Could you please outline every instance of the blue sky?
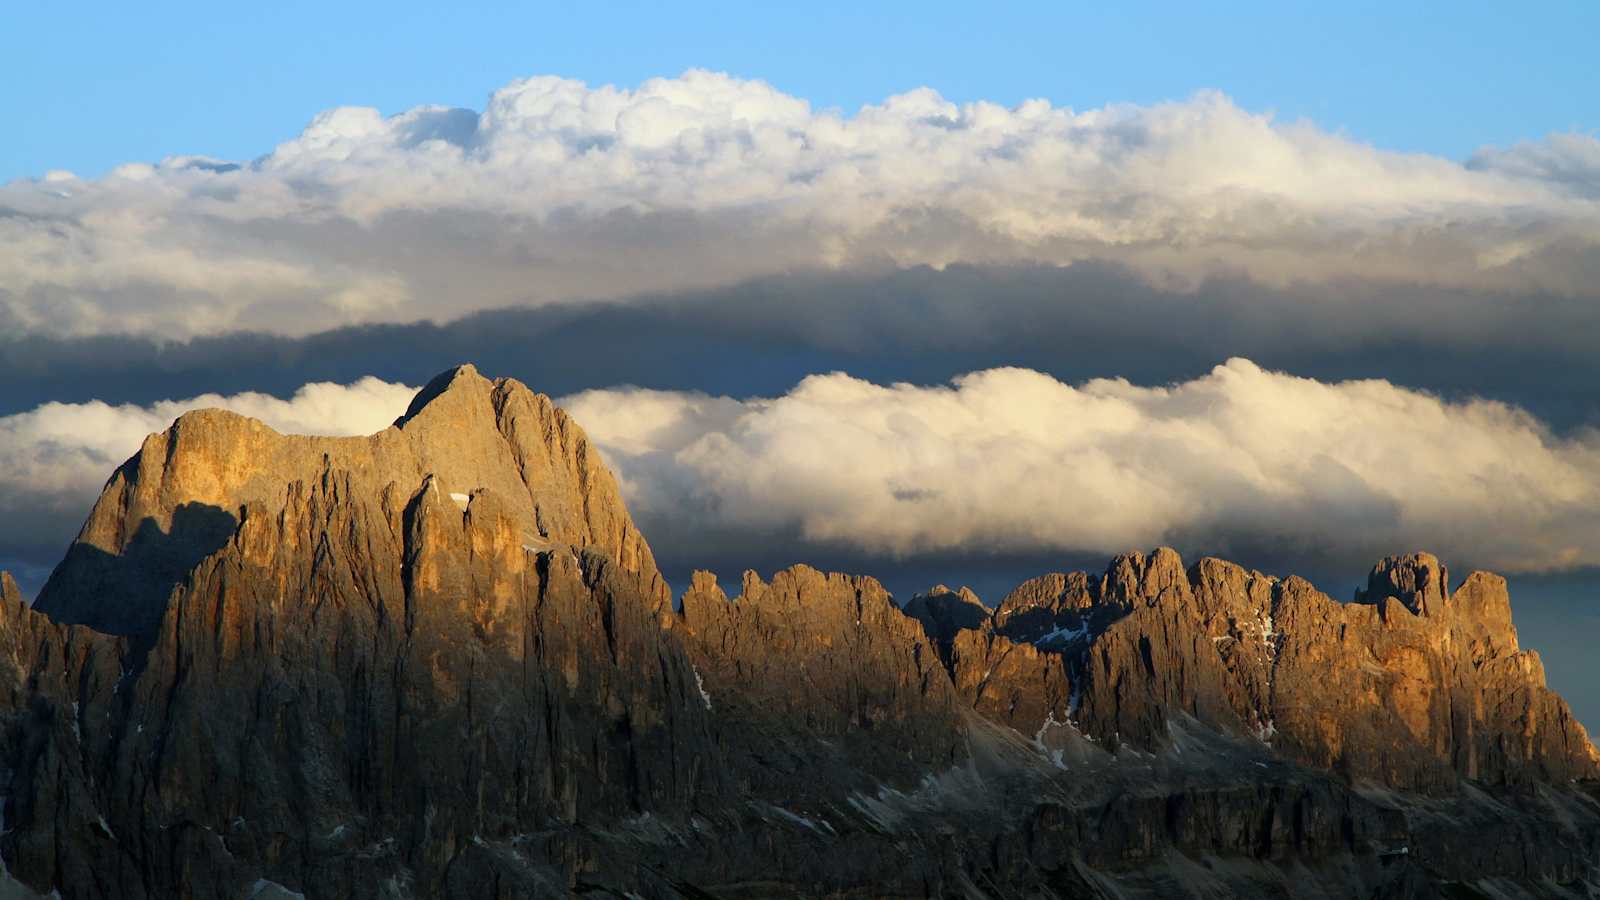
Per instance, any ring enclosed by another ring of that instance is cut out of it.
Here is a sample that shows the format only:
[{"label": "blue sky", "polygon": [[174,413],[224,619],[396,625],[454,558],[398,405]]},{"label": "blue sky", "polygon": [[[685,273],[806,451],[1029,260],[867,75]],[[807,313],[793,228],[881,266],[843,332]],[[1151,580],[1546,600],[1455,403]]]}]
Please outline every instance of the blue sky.
[{"label": "blue sky", "polygon": [[1465,158],[1477,148],[1600,126],[1593,39],[1600,30],[1600,5],[1593,2],[1352,4],[1239,3],[1224,15],[1189,4],[1016,3],[984,7],[952,3],[680,4],[340,3],[287,1],[273,4],[107,3],[70,15],[41,2],[10,3],[0,34],[0,113],[10,132],[0,144],[0,181],[60,168],[94,176],[119,163],[192,153],[247,159],[296,134],[315,112],[338,105],[369,105],[390,113],[426,102],[479,108],[488,92],[518,76],[550,73],[623,86],[697,66],[767,80],[788,93],[847,110],[925,84],[956,100],[987,99],[1010,104],[1038,95],[1076,108],[1187,97],[1200,88],[1220,88],[1246,108],[1299,117],[1381,147]]}]

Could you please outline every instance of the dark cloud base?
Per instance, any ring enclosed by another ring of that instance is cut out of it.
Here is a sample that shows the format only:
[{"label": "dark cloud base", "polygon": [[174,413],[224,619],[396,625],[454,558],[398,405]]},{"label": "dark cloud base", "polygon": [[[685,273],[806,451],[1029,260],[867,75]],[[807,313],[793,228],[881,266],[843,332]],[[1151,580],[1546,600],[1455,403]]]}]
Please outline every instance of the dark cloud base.
[{"label": "dark cloud base", "polygon": [[350,381],[365,375],[417,385],[447,366],[471,360],[488,373],[514,376],[551,395],[622,384],[749,397],[782,393],[807,374],[838,369],[874,381],[941,382],[964,371],[1006,365],[1032,367],[1070,383],[1113,374],[1146,385],[1193,378],[1230,356],[1245,356],[1268,368],[1325,380],[1377,377],[1451,397],[1482,396],[1521,405],[1561,429],[1600,419],[1600,300],[1533,294],[1522,296],[1356,283],[1275,289],[1246,280],[1213,279],[1193,291],[1159,290],[1115,264],[1082,263],[1067,267],[959,267],[783,276],[712,291],[492,311],[449,322],[349,327],[298,338],[248,333],[164,343],[142,337],[0,338],[0,415],[22,411],[47,401],[147,402],[202,393],[254,390],[286,396],[308,381]]}]

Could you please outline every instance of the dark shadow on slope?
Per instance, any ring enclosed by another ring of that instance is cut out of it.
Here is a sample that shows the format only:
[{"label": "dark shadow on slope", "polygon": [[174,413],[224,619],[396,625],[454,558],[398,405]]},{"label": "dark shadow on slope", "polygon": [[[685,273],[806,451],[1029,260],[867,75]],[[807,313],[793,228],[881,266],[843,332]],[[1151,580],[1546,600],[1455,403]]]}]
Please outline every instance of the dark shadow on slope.
[{"label": "dark shadow on slope", "polygon": [[905,614],[918,621],[928,639],[948,668],[955,636],[961,631],[981,629],[990,617],[991,611],[983,605],[977,596],[966,589],[953,591],[941,584],[926,593],[914,596],[902,609]]},{"label": "dark shadow on slope", "polygon": [[225,546],[240,524],[236,516],[214,505],[187,502],[175,508],[171,530],[164,532],[154,518],[144,518],[121,554],[114,554],[84,542],[74,542],[41,591],[33,607],[61,623],[85,625],[99,632],[132,637],[149,637],[157,631],[171,594],[203,560]]}]

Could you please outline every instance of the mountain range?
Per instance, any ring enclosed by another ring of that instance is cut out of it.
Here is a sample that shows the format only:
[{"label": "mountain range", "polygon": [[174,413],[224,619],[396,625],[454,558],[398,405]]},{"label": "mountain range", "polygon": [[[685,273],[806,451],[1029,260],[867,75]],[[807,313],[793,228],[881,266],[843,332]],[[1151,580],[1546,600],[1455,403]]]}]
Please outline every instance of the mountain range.
[{"label": "mountain range", "polygon": [[675,595],[594,444],[564,411],[520,383],[459,366],[436,377],[390,429],[359,438],[283,436],[257,421],[214,409],[186,414],[113,473],[77,538],[31,606],[0,573],[0,777],[5,795],[0,895],[127,898],[900,897],[1600,897],[1600,755],[1561,697],[1547,689],[1538,653],[1519,647],[1505,580],[1482,571],[1455,580],[1437,557],[1417,552],[1382,559],[1351,601],[1214,558],[1187,565],[1169,548],[1119,555],[1101,572],[1045,573],[988,606],[968,590],[937,587],[901,605],[874,579],[796,566],[726,587],[703,571]]}]

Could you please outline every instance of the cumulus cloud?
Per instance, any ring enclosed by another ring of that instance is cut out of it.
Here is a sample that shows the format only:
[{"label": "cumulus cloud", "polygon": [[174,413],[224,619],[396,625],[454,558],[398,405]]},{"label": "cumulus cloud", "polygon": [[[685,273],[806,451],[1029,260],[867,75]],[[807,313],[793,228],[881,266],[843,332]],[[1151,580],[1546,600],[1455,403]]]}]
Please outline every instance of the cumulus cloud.
[{"label": "cumulus cloud", "polygon": [[1480,155],[1469,163],[1379,150],[1300,122],[1282,123],[1208,92],[1180,102],[1074,111],[1035,100],[1010,108],[982,102],[957,105],[924,88],[848,113],[816,109],[761,82],[693,71],[626,90],[543,76],[514,82],[492,93],[483,112],[424,106],[387,118],[368,108],[341,108],[319,114],[299,136],[244,164],[187,157],[124,166],[96,181],[61,172],[0,186],[0,326],[32,333],[79,335],[131,331],[172,337],[248,328],[300,334],[339,324],[446,317],[509,304],[715,286],[782,272],[852,267],[1114,260],[1162,284],[1190,285],[1211,272],[1241,273],[1273,285],[1357,277],[1394,283],[1541,291],[1592,298],[1599,279],[1600,199],[1593,191],[1597,140],[1576,134]]},{"label": "cumulus cloud", "polygon": [[[936,562],[987,557],[1028,561],[1024,575],[1053,559],[1086,559],[1169,542],[1190,555],[1214,552],[1269,567],[1353,573],[1383,554],[1424,547],[1453,562],[1519,573],[1600,567],[1600,431],[1578,429],[1560,435],[1515,406],[1483,400],[1452,401],[1380,380],[1325,382],[1273,372],[1238,357],[1197,378],[1159,387],[1101,378],[1073,385],[1029,368],[974,371],[941,385],[877,384],[840,373],[811,375],[780,396],[750,399],[628,387],[584,391],[558,400],[582,424],[617,472],[635,516],[669,567],[785,564],[801,560],[836,562],[886,576],[908,565],[940,576]],[[35,585],[57,560],[112,470],[186,409],[227,407],[290,433],[359,434],[380,431],[404,411],[416,389],[370,377],[349,384],[309,383],[285,400],[251,392],[146,404],[51,403],[0,419],[0,564],[27,569]]]},{"label": "cumulus cloud", "polygon": [[146,406],[112,405],[97,401],[73,404],[47,403],[27,412],[0,417],[0,457],[7,461],[0,473],[0,547],[10,564],[19,564],[36,573],[53,565],[77,530],[110,474],[137,451],[146,435],[165,429],[186,410],[213,407],[224,408],[259,419],[285,433],[337,435],[374,433],[388,426],[404,411],[417,389],[368,377],[347,385],[327,383],[306,384],[286,400],[259,393],[207,394],[184,400],[168,400]]},{"label": "cumulus cloud", "polygon": [[1385,553],[1428,547],[1456,562],[1521,573],[1600,565],[1600,433],[1584,431],[1558,438],[1525,411],[1493,401],[1450,402],[1377,379],[1328,383],[1271,372],[1237,357],[1194,380],[1155,388],[1102,378],[1075,387],[1030,369],[996,369],[965,374],[946,386],[877,385],[842,374],[812,375],[781,397],[743,401],[690,393],[631,389],[586,391],[561,401],[605,449],[647,534],[797,535],[804,546],[858,548],[892,557],[987,553],[1102,555],[1169,542],[1188,552],[1220,552],[1283,562],[1360,566]]}]

